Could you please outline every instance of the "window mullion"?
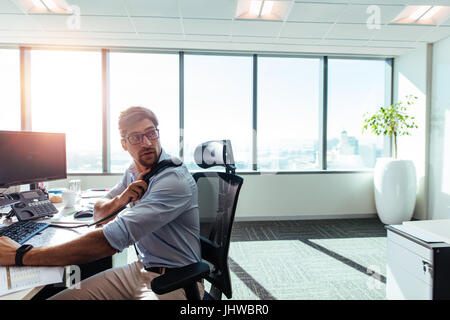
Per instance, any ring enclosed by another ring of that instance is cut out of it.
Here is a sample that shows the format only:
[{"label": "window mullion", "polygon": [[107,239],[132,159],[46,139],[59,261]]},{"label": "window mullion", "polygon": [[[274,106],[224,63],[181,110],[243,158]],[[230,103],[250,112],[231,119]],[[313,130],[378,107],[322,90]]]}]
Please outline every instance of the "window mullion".
[{"label": "window mullion", "polygon": [[109,128],[110,114],[110,51],[107,49],[102,49],[102,170],[104,173],[108,173],[111,171],[110,150],[110,132]]},{"label": "window mullion", "polygon": [[26,47],[20,47],[20,67],[21,99],[21,130],[28,131],[32,131],[31,98],[31,49]]},{"label": "window mullion", "polygon": [[252,144],[252,170],[256,171],[258,170],[257,143],[257,83],[258,71],[257,73],[258,58],[256,54],[254,54],[253,57],[253,118],[252,122],[253,128],[252,133],[253,131]]},{"label": "window mullion", "polygon": [[179,52],[179,127],[180,125],[179,132],[179,156],[182,161],[184,161],[184,52],[180,51],[182,52]]},{"label": "window mullion", "polygon": [[328,101],[328,57],[324,56],[321,60],[321,73],[319,91],[320,98],[319,113],[319,155],[318,153],[319,161],[319,168],[322,170],[327,170],[327,123]]}]

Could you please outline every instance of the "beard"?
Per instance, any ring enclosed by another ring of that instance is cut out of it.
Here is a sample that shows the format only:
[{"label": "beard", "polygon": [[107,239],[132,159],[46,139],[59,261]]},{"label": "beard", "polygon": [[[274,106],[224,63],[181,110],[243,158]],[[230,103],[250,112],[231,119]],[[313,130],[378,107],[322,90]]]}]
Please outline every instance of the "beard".
[{"label": "beard", "polygon": [[152,167],[157,163],[159,158],[160,154],[158,154],[157,150],[152,148],[147,148],[140,151],[138,160],[139,164],[147,168]]}]

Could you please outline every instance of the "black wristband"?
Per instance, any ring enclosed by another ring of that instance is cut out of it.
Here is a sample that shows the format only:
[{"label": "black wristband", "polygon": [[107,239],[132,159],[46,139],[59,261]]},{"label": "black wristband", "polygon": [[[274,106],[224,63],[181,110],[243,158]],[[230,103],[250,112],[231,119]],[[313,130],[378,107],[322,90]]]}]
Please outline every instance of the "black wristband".
[{"label": "black wristband", "polygon": [[23,258],[24,254],[33,248],[33,246],[28,244],[24,244],[26,245],[23,245],[16,250],[15,261],[15,265],[18,266],[23,266]]}]

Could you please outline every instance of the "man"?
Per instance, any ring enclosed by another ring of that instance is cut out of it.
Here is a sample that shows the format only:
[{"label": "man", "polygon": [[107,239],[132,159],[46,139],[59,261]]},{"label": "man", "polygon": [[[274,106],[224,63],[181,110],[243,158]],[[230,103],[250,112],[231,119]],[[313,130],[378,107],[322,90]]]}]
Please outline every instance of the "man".
[{"label": "man", "polygon": [[[159,139],[158,121],[153,112],[143,107],[130,107],[119,116],[119,127],[123,149],[129,152],[133,160],[120,182],[101,200],[94,205],[94,221],[103,218],[130,202],[131,207],[114,217],[101,229],[95,230],[77,239],[58,246],[33,248],[23,256],[23,265],[66,265],[81,264],[112,255],[135,243],[140,255],[140,260],[123,267],[108,270],[85,280],[80,285],[80,289],[68,289],[56,295],[51,299],[186,299],[183,288],[161,296],[152,292],[150,284],[152,279],[172,269],[200,261],[199,220],[196,184],[185,166],[169,167],[152,177],[148,184],[142,180],[155,164],[170,157],[161,147]],[[14,265],[16,251],[20,245],[6,237],[0,237],[0,265]],[[201,297],[203,294],[203,285],[199,283]]]}]

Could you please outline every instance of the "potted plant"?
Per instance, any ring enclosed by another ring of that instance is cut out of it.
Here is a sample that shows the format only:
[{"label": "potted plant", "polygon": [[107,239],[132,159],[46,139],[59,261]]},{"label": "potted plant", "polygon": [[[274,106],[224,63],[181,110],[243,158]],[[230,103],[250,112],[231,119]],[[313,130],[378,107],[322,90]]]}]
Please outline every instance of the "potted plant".
[{"label": "potted plant", "polygon": [[398,224],[411,219],[413,214],[416,198],[416,173],[414,163],[410,160],[398,159],[398,137],[404,135],[411,135],[411,130],[418,127],[414,121],[414,117],[408,116],[407,111],[407,107],[413,105],[417,97],[410,95],[405,98],[405,102],[401,101],[388,107],[380,107],[376,113],[371,115],[366,113],[364,121],[363,132],[370,129],[375,135],[391,136],[393,140],[393,144],[394,158],[378,158],[374,170],[374,185],[375,203],[378,215],[381,221],[386,224]]}]

